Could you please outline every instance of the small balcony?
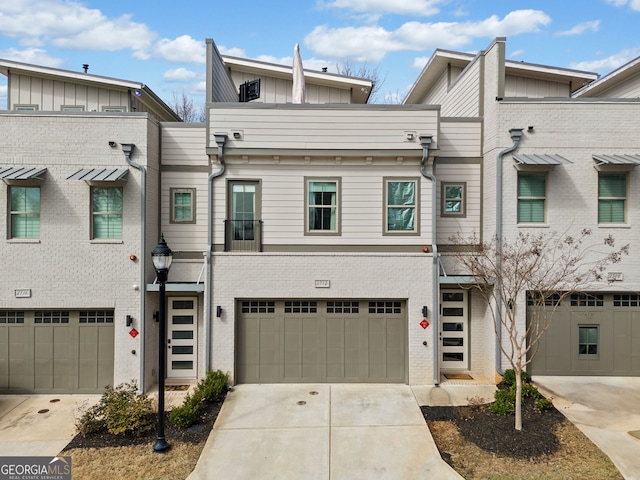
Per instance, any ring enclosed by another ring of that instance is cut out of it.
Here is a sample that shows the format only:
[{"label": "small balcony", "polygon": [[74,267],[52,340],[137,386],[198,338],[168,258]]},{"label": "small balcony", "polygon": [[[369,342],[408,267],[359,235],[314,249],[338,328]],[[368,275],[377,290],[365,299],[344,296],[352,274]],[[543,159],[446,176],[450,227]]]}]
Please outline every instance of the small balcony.
[{"label": "small balcony", "polygon": [[227,252],[234,251],[246,251],[263,252],[263,220],[225,220],[225,246],[224,250]]}]

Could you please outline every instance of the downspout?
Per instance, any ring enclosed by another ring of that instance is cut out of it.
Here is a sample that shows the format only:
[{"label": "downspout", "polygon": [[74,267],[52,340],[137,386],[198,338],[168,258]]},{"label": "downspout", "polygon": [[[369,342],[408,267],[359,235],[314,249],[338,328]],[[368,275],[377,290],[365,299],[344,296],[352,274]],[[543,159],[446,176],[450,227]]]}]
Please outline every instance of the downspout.
[{"label": "downspout", "polygon": [[[514,143],[509,147],[499,152],[497,156],[496,197],[496,239],[497,255],[496,262],[499,268],[501,261],[502,231],[503,190],[503,156],[516,150],[523,134],[523,129],[512,128],[509,132]],[[495,347],[495,367],[498,374],[503,375],[501,346],[502,342],[502,330],[501,326],[502,316],[502,298],[500,292],[496,297],[496,335],[497,337]]]},{"label": "downspout", "polygon": [[439,275],[439,259],[437,243],[437,217],[436,213],[437,205],[437,181],[433,171],[433,164],[430,172],[426,170],[426,165],[429,155],[429,148],[432,142],[432,136],[428,135],[418,137],[423,149],[420,168],[421,174],[432,182],[432,199],[431,210],[432,224],[431,228],[432,234],[432,241],[431,239],[433,261],[432,274],[433,303],[432,314],[433,340],[433,377],[434,385],[439,385],[440,381],[439,352],[439,310],[440,298]]},{"label": "downspout", "polygon": [[208,178],[208,228],[206,258],[207,274],[205,284],[205,374],[210,370],[211,344],[211,326],[213,319],[212,313],[213,309],[212,301],[213,299],[213,278],[212,257],[212,252],[214,241],[214,226],[213,222],[214,214],[213,185],[214,179],[224,174],[225,170],[224,155],[224,146],[228,137],[227,134],[214,134],[218,149],[217,157],[220,163],[220,169],[211,173]]},{"label": "downspout", "polygon": [[140,262],[140,280],[139,284],[140,292],[140,317],[139,326],[141,339],[139,348],[140,354],[140,372],[139,376],[140,380],[138,387],[140,394],[145,390],[145,333],[146,311],[146,264],[147,260],[146,249],[146,190],[147,186],[146,177],[146,168],[143,166],[131,160],[131,155],[136,144],[121,144],[122,151],[128,164],[137,169],[141,172],[141,217],[140,221],[141,227]]}]

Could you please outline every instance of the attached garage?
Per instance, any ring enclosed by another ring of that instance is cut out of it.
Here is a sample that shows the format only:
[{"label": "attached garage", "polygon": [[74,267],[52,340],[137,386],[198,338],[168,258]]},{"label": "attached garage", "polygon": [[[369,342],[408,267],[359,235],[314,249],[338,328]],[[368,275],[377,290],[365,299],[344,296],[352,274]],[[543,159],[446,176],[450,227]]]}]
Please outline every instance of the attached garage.
[{"label": "attached garage", "polygon": [[[559,304],[548,331],[543,336],[538,353],[534,358],[529,370],[532,375],[583,375],[606,376],[636,376],[640,371],[640,295],[625,293],[586,293],[572,295]],[[544,307],[550,310],[553,306]]]},{"label": "attached garage", "polygon": [[65,311],[57,310],[39,311],[0,310],[0,393],[101,393],[105,386],[113,383],[114,353],[114,312],[109,310]]},{"label": "attached garage", "polygon": [[398,300],[297,300],[242,300],[237,302],[236,336],[236,382],[241,383],[337,383],[341,382],[382,383],[407,383],[407,323],[406,302]]}]

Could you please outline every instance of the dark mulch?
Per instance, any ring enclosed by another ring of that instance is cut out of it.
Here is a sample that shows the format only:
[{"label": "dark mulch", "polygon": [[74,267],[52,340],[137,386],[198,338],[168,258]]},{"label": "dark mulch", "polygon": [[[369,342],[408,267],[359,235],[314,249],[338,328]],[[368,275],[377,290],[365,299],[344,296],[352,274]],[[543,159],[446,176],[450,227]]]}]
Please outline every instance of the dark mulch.
[{"label": "dark mulch", "polygon": [[[168,412],[165,416],[164,429],[167,442],[179,442],[195,444],[206,441],[212,429],[224,401],[225,393],[215,402],[205,402],[200,409],[198,421],[192,426],[188,428],[180,428],[172,426],[168,421]],[[153,428],[136,435],[130,434],[114,435],[105,430],[83,436],[79,434],[63,449],[68,450],[76,448],[90,448],[113,447],[147,444],[153,444],[157,436],[157,415],[153,421]]]},{"label": "dark mulch", "polygon": [[427,423],[431,421],[450,421],[457,426],[462,436],[482,449],[500,456],[524,459],[531,459],[556,452],[561,444],[555,434],[556,428],[563,420],[564,416],[554,408],[543,411],[533,408],[533,399],[525,398],[522,405],[522,419],[523,427],[522,431],[515,430],[515,422],[514,415],[499,415],[491,413],[487,405],[475,406],[422,406],[421,410]]}]

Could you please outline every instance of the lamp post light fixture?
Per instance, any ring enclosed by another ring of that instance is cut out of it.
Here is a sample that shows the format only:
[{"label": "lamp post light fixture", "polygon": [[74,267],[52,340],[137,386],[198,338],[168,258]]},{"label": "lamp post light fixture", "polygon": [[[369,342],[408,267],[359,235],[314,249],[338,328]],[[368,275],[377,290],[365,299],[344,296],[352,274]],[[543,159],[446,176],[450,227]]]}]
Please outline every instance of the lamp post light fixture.
[{"label": "lamp post light fixture", "polygon": [[154,451],[160,453],[166,451],[170,446],[166,440],[164,432],[165,382],[166,344],[166,304],[165,287],[167,280],[169,271],[172,261],[173,252],[167,245],[162,234],[160,240],[151,253],[154,267],[156,271],[159,288],[159,299],[158,318],[159,322],[158,345],[158,408],[157,431],[157,439],[153,446]]}]

